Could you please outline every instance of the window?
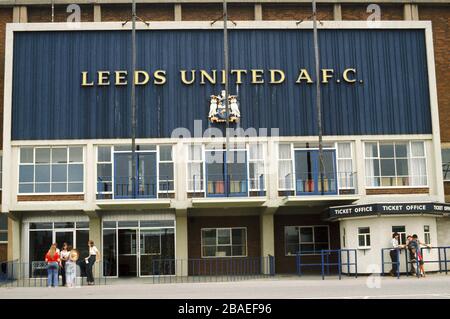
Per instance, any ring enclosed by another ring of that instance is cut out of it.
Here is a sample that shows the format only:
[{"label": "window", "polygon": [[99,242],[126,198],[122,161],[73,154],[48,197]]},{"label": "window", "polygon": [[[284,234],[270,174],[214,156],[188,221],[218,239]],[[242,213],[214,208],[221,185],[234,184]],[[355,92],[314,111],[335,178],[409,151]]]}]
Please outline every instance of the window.
[{"label": "window", "polygon": [[97,150],[97,193],[102,194],[112,194],[112,163],[111,146],[99,146]]},{"label": "window", "polygon": [[430,230],[430,226],[428,225],[424,225],[424,240],[425,244],[430,245],[431,243]]},{"label": "window", "polygon": [[187,190],[190,192],[204,192],[203,185],[204,185],[203,180],[204,180],[203,175],[203,152],[202,145],[188,145],[188,179],[187,181],[188,185]]},{"label": "window", "polygon": [[279,190],[294,190],[294,177],[293,173],[292,152],[292,144],[280,144],[278,150],[279,167],[278,168],[279,183],[278,186]]},{"label": "window", "polygon": [[201,230],[201,241],[202,257],[245,257],[247,254],[247,243],[246,228],[209,228]]},{"label": "window", "polygon": [[319,254],[321,250],[325,249],[329,249],[329,231],[328,226],[285,226],[285,255],[295,255],[299,252],[303,254]]},{"label": "window", "polygon": [[338,149],[337,163],[338,169],[338,177],[339,189],[351,189],[355,188],[354,182],[354,178],[352,158],[352,150],[351,143],[337,143]]},{"label": "window", "polygon": [[72,147],[38,147],[34,148],[26,147],[20,149],[19,182],[19,193],[83,193],[83,148],[78,146]]},{"label": "window", "polygon": [[413,142],[391,142],[387,143],[371,142],[365,143],[365,162],[366,186],[371,187],[390,187],[413,186],[427,186],[426,161],[424,143],[420,141]]},{"label": "window", "polygon": [[0,213],[0,243],[7,243],[8,241],[8,218],[7,214],[3,213]]},{"label": "window", "polygon": [[159,168],[159,191],[174,191],[174,167],[172,149],[172,145],[160,145],[158,154],[159,154],[158,162]]},{"label": "window", "polygon": [[370,240],[370,227],[359,227],[358,230],[358,248],[364,248],[362,249],[369,248],[370,248],[371,243]]},{"label": "window", "polygon": [[446,148],[448,149],[442,149],[442,157],[443,173],[443,177],[444,181],[450,181],[450,148]]},{"label": "window", "polygon": [[264,176],[264,144],[249,144],[249,172],[250,176],[249,177],[250,191],[257,191],[265,189]]},{"label": "window", "polygon": [[392,226],[392,233],[393,233],[397,232],[399,235],[399,244],[401,245],[405,245],[406,243],[406,230],[405,226]]}]

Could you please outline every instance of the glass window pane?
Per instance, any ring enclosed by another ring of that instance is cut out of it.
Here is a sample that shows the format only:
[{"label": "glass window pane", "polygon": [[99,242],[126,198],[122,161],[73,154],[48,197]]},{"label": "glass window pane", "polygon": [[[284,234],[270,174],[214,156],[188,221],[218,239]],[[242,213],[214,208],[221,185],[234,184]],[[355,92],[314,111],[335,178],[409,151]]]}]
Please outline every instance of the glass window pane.
[{"label": "glass window pane", "polygon": [[202,245],[216,245],[216,229],[209,229],[207,230],[202,230]]},{"label": "glass window pane", "polygon": [[399,232],[397,233],[405,232],[405,226],[392,226],[392,233]]},{"label": "glass window pane", "polygon": [[291,145],[289,144],[280,144],[279,147],[279,159],[291,159]]},{"label": "glass window pane", "polygon": [[232,229],[232,244],[235,245],[245,245],[246,237],[246,230],[244,229]]},{"label": "glass window pane", "polygon": [[358,244],[361,248],[362,247],[366,246],[365,241],[365,236],[363,235],[359,235],[358,238]]},{"label": "glass window pane", "polygon": [[36,183],[35,186],[35,192],[38,193],[46,193],[50,192],[50,183]]},{"label": "glass window pane", "polygon": [[29,182],[33,182],[34,180],[34,166],[30,165],[21,165],[19,169],[19,182],[22,183]]},{"label": "glass window pane", "polygon": [[19,193],[33,193],[33,184],[19,184]]},{"label": "glass window pane", "polygon": [[116,221],[104,221],[103,224],[103,228],[116,228]]},{"label": "glass window pane", "polygon": [[35,180],[37,183],[41,183],[50,182],[50,165],[36,165],[35,168]]},{"label": "glass window pane", "polygon": [[0,242],[7,242],[8,240],[8,233],[6,232],[0,232]]},{"label": "glass window pane", "polygon": [[45,163],[50,163],[50,149],[48,148],[36,148],[35,150],[35,154],[36,158],[35,159],[35,163],[42,163],[47,164]]},{"label": "glass window pane", "polygon": [[378,157],[378,150],[377,143],[365,143],[365,155],[367,158]]},{"label": "glass window pane", "polygon": [[395,155],[397,158],[400,157],[406,158],[408,155],[407,148],[407,144],[405,143],[396,143],[395,146]]},{"label": "glass window pane", "polygon": [[427,225],[425,225],[424,228],[424,232],[429,232],[430,231],[430,227]]},{"label": "glass window pane", "polygon": [[349,143],[338,143],[338,157],[341,158],[351,158],[351,144]]},{"label": "glass window pane", "polygon": [[246,254],[246,250],[245,246],[237,246],[233,245],[232,248],[232,256],[245,256]]},{"label": "glass window pane", "polygon": [[33,163],[33,148],[23,147],[24,148],[20,148],[20,163]]},{"label": "glass window pane", "polygon": [[67,164],[53,164],[52,167],[52,182],[66,182],[67,180]]},{"label": "glass window pane", "polygon": [[[424,143],[422,142],[411,142],[411,150],[412,156],[416,157],[420,157],[425,156],[424,145]],[[450,161],[450,157],[449,155],[448,161]],[[450,155],[450,152],[449,153]]]},{"label": "glass window pane", "polygon": [[394,148],[393,144],[380,144],[380,158],[393,158],[394,156]]},{"label": "glass window pane", "polygon": [[52,163],[67,163],[67,148],[54,148],[51,150],[52,154]]},{"label": "glass window pane", "polygon": [[29,229],[52,229],[53,227],[53,223],[30,223]]},{"label": "glass window pane", "polygon": [[300,252],[306,254],[311,253],[315,253],[314,250],[314,244],[300,244]]},{"label": "glass window pane", "polygon": [[369,246],[371,245],[370,236],[371,235],[366,235],[366,245]]},{"label": "glass window pane", "polygon": [[188,146],[189,150],[188,154],[189,152],[188,159],[191,161],[200,161],[202,158],[202,149],[201,145],[190,145]]},{"label": "glass window pane", "polygon": [[400,176],[407,176],[408,174],[408,160],[406,159],[397,159],[396,161],[397,175]]},{"label": "glass window pane", "polygon": [[216,255],[218,257],[222,257],[231,256],[231,246],[217,246]]},{"label": "glass window pane", "polygon": [[395,164],[394,159],[382,159],[380,160],[381,172],[381,176],[395,176]]},{"label": "glass window pane", "polygon": [[362,227],[358,229],[358,233],[361,234],[366,234],[370,233],[370,228],[368,227]]},{"label": "glass window pane", "polygon": [[172,146],[170,145],[162,145],[159,147],[159,151],[160,161],[172,161]]},{"label": "glass window pane", "polygon": [[251,143],[253,144],[249,144],[250,156],[250,160],[262,160],[263,158],[263,144],[257,144]]},{"label": "glass window pane", "polygon": [[97,158],[98,162],[111,162],[111,147],[109,146],[99,146],[98,149],[98,156]]},{"label": "glass window pane", "polygon": [[76,224],[76,228],[89,228],[89,222],[77,222]]},{"label": "glass window pane", "polygon": [[68,186],[68,192],[83,192],[83,183],[69,183]]},{"label": "glass window pane", "polygon": [[83,148],[81,147],[69,147],[69,162],[83,162]]},{"label": "glass window pane", "polygon": [[230,229],[218,229],[217,232],[217,241],[219,245],[224,245],[231,244],[231,242]]},{"label": "glass window pane", "polygon": [[206,257],[212,257],[216,256],[216,246],[204,246],[203,249],[203,256]]},{"label": "glass window pane", "polygon": [[55,222],[54,224],[54,228],[73,228],[75,227],[75,223],[73,222]]},{"label": "glass window pane", "polygon": [[302,243],[309,242],[313,242],[313,228],[311,227],[304,227],[300,228],[300,242]]},{"label": "glass window pane", "polygon": [[315,242],[328,243],[328,227],[324,227],[315,227],[314,230],[314,240]]},{"label": "glass window pane", "polygon": [[[104,276],[117,276],[117,255],[116,234],[116,230],[103,230],[103,257],[102,255],[103,262],[103,272]],[[78,235],[77,238],[78,240]]]},{"label": "glass window pane", "polygon": [[70,165],[69,166],[69,170],[68,175],[69,173],[68,180],[70,182],[79,182],[83,181],[83,165],[81,164],[72,164]]},{"label": "glass window pane", "polygon": [[67,192],[67,183],[52,183],[51,186],[51,192],[57,193],[58,192]]},{"label": "glass window pane", "polygon": [[101,181],[112,181],[112,164],[97,164],[97,176],[100,182]]}]

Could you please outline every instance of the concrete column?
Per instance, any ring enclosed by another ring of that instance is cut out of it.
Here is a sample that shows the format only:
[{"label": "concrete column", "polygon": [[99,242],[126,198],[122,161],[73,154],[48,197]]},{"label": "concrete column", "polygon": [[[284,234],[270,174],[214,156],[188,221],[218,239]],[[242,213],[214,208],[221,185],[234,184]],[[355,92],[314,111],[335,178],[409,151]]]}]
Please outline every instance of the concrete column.
[{"label": "concrete column", "polygon": [[270,265],[269,261],[268,256],[275,256],[274,237],[274,214],[277,208],[275,207],[269,207],[262,212],[260,216],[260,231],[261,253],[261,257],[264,257],[264,261],[263,268],[265,274],[270,274]]},{"label": "concrete column", "polygon": [[187,167],[187,155],[185,151],[186,149],[184,144],[180,141],[175,145],[173,147],[175,182],[175,188],[176,198],[179,202],[187,200],[187,171],[186,173]]},{"label": "concrete column", "polygon": [[9,213],[8,216],[8,236],[7,259],[8,261],[12,261],[16,260],[21,261],[21,219]]},{"label": "concrete column", "polygon": [[94,22],[101,22],[101,6],[97,4],[95,5],[94,6]]},{"label": "concrete column", "polygon": [[356,178],[357,186],[357,193],[361,195],[365,195],[365,180],[364,151],[363,142],[359,139],[355,141],[355,145],[353,155],[354,160],[353,163],[354,170],[357,174]]},{"label": "concrete column", "polygon": [[404,4],[404,20],[419,20],[418,7],[418,5],[416,4]]},{"label": "concrete column", "polygon": [[175,4],[174,5],[174,20],[177,21],[182,21],[182,8],[181,4],[177,4],[179,3]]},{"label": "concrete column", "polygon": [[333,9],[333,16],[335,21],[341,21],[342,19],[342,13],[341,4],[334,4]]},{"label": "concrete column", "polygon": [[278,160],[277,143],[273,140],[269,139],[267,146],[266,159],[267,166],[266,169],[267,175],[265,180],[268,200],[278,200]]},{"label": "concrete column", "polygon": [[[100,217],[94,212],[86,212],[89,216],[89,239],[94,241],[95,246],[97,247],[100,252],[100,261],[104,260],[103,259],[102,251],[102,240],[101,236],[102,230],[102,222]],[[98,279],[101,273],[101,267],[102,263],[97,263],[94,267],[94,277]]]},{"label": "concrete column", "polygon": [[256,21],[260,21],[263,20],[262,9],[262,4],[258,3],[255,3],[254,8],[254,18]]},{"label": "concrete column", "polygon": [[14,6],[13,9],[13,22],[16,23],[26,23],[28,22],[27,15],[27,7],[25,6]]},{"label": "concrete column", "polygon": [[175,245],[176,273],[177,276],[188,276],[188,228],[187,209],[176,209],[176,223],[175,236],[176,240]]},{"label": "concrete column", "polygon": [[95,205],[96,197],[96,155],[96,151],[94,147],[93,143],[89,142],[86,147],[85,166],[85,184],[84,182],[85,188],[85,201],[89,210],[95,211],[96,207]]}]

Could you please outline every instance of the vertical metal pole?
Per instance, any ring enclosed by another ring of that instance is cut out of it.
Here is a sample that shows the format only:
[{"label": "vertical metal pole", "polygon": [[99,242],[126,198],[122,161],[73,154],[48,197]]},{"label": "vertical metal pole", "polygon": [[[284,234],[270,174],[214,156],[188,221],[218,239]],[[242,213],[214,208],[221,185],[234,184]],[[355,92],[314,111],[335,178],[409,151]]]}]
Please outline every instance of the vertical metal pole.
[{"label": "vertical metal pole", "polygon": [[223,45],[224,53],[223,51],[224,61],[225,83],[225,96],[226,118],[226,143],[225,164],[224,162],[225,168],[225,190],[228,197],[229,189],[228,169],[229,147],[229,103],[228,99],[229,91],[229,63],[228,40],[228,32],[227,25],[228,21],[227,2],[226,0],[223,0],[223,25],[224,23],[223,32],[223,41],[224,41]]},{"label": "vertical metal pole", "polygon": [[51,22],[54,22],[54,0],[52,0],[51,5]]},{"label": "vertical metal pole", "polygon": [[323,156],[322,133],[322,118],[321,107],[320,72],[319,47],[318,42],[317,17],[316,0],[312,0],[313,22],[313,33],[314,51],[315,63],[316,85],[316,108],[317,122],[319,142],[319,170],[320,178],[321,194],[324,195],[324,161]]},{"label": "vertical metal pole", "polygon": [[132,3],[132,75],[131,98],[131,136],[132,142],[131,147],[132,157],[131,159],[132,163],[131,167],[132,173],[131,181],[132,185],[132,198],[136,197],[136,147],[135,143],[136,135],[136,107],[135,84],[136,58],[136,4],[135,0],[133,0]]}]

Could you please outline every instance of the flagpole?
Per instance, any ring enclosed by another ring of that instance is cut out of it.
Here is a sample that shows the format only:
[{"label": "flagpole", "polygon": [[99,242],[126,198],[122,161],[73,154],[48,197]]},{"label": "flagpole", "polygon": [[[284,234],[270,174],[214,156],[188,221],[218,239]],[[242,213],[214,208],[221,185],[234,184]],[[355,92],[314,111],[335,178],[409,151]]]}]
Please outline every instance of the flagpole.
[{"label": "flagpole", "polygon": [[135,84],[136,57],[136,1],[134,0],[132,2],[132,65],[132,69],[131,102],[131,147],[132,157],[131,162],[132,176],[131,180],[132,184],[132,192],[134,198],[137,194],[136,193],[137,189],[136,184],[136,136],[136,98],[135,93],[136,89]]},{"label": "flagpole", "polygon": [[[228,32],[227,25],[228,21],[227,4],[226,0],[223,0],[223,21],[224,25],[223,32],[223,41],[224,41],[223,45],[224,53],[223,51],[224,61],[225,83],[225,96],[226,118],[226,151],[225,156],[226,162],[224,162],[226,175],[225,178],[227,178],[225,184],[228,188],[228,166],[229,144],[229,102],[228,98],[229,90],[229,63],[228,40]],[[227,188],[226,193],[229,193]]]}]

